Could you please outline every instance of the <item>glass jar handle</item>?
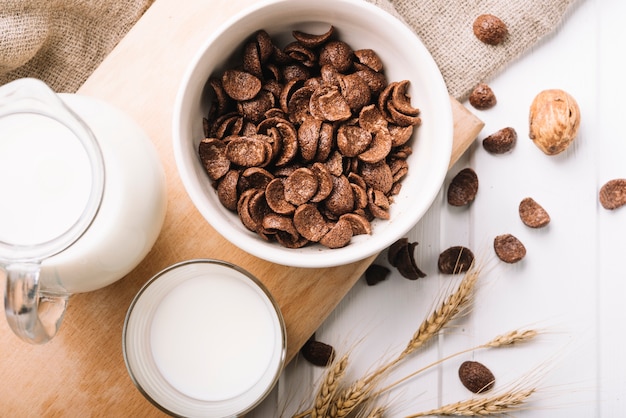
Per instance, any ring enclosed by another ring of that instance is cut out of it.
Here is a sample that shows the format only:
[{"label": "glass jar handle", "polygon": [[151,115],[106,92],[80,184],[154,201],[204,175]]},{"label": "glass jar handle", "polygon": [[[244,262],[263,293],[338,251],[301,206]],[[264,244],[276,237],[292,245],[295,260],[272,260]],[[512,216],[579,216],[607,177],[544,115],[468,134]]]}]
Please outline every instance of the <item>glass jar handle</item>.
[{"label": "glass jar handle", "polygon": [[24,341],[35,344],[41,344],[47,342],[55,336],[59,328],[66,310],[69,294],[51,294],[40,290],[39,283],[40,263],[30,262],[9,264],[6,268],[7,276],[5,298],[5,311],[7,320],[14,333]]}]

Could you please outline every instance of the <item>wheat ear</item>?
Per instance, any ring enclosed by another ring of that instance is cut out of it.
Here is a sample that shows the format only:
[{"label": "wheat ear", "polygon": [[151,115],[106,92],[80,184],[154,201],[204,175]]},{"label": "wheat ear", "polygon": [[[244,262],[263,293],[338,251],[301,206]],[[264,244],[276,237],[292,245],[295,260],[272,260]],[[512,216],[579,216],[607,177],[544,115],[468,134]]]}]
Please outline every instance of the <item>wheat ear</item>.
[{"label": "wheat ear", "polygon": [[466,307],[471,302],[475,286],[480,274],[480,270],[472,266],[466,273],[456,290],[445,298],[437,308],[421,323],[419,328],[413,335],[405,348],[395,359],[378,369],[371,375],[365,379],[367,383],[392,369],[406,357],[417,350],[440,331]]},{"label": "wheat ear", "polygon": [[528,341],[532,339],[538,335],[538,331],[531,329],[525,330],[514,330],[496,337],[492,340],[485,344],[484,344],[478,348],[497,348],[522,343]]},{"label": "wheat ear", "polygon": [[466,353],[482,349],[507,347],[516,344],[520,344],[529,341],[539,334],[536,330],[528,329],[530,330],[514,330],[498,336],[484,344],[459,351],[439,359],[413,372],[377,391],[372,397],[375,397],[387,391],[412,378],[428,369],[440,364],[450,359]]},{"label": "wheat ear", "polygon": [[332,399],[335,396],[340,382],[344,376],[348,363],[348,355],[346,354],[338,361],[328,369],[317,393],[310,415],[313,418],[320,418],[325,417],[330,407]]},{"label": "wheat ear", "polygon": [[472,266],[466,273],[455,292],[449,295],[422,323],[411,339],[402,353],[398,356],[398,361],[414,352],[422,346],[431,338],[439,332],[445,325],[459,314],[471,301],[474,289],[479,276],[480,271]]},{"label": "wheat ear", "polygon": [[466,273],[456,290],[444,299],[440,305],[422,322],[419,328],[414,334],[404,350],[393,360],[382,366],[366,377],[356,382],[346,390],[342,391],[330,410],[332,418],[345,416],[359,404],[368,398],[374,389],[373,383],[403,360],[407,356],[415,351],[435,335],[465,307],[471,301],[473,293],[480,271],[472,266]]},{"label": "wheat ear", "polygon": [[485,416],[506,414],[520,409],[521,407],[536,390],[534,388],[509,391],[488,397],[480,398],[474,398],[442,406],[442,407],[419,413],[405,417],[406,418],[413,418],[436,415],[451,416]]},{"label": "wheat ear", "polygon": [[372,389],[370,384],[366,383],[365,379],[360,379],[353,383],[351,386],[340,392],[338,397],[333,402],[328,410],[330,418],[341,418],[346,416],[350,413],[367,398]]},{"label": "wheat ear", "polygon": [[[445,298],[442,302],[422,323],[400,355],[390,362],[382,366],[369,375],[355,382],[350,386],[340,392],[327,410],[327,414],[332,418],[340,418],[346,416],[371,395],[375,387],[375,383],[387,372],[399,363],[407,356],[414,352],[422,346],[431,338],[437,334],[447,323],[453,319],[471,302],[475,286],[479,276],[480,270],[472,266],[465,274],[456,290]],[[297,416],[306,416],[306,414]]]}]

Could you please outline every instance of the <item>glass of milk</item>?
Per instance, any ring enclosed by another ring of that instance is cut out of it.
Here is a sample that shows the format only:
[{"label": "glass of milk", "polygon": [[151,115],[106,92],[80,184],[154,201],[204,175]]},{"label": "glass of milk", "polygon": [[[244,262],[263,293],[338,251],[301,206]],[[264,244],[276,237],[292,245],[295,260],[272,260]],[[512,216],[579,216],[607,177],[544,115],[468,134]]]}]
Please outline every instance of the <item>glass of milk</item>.
[{"label": "glass of milk", "polygon": [[262,283],[247,271],[224,261],[203,259],[179,263],[164,270],[147,282],[134,299],[127,313],[123,333],[123,353],[130,376],[143,395],[160,409],[173,416],[221,418],[241,416],[260,403],[273,388],[282,370],[286,349],[286,333],[283,318],[277,305]]},{"label": "glass of milk", "polygon": [[166,206],[165,175],[154,146],[135,122],[116,108],[91,98],[72,94],[56,94],[43,82],[33,79],[20,79],[0,87],[0,260],[0,264],[6,280],[5,309],[7,319],[15,334],[27,342],[44,343],[57,334],[70,294],[96,290],[121,278],[137,266],[154,244],[163,224]]}]

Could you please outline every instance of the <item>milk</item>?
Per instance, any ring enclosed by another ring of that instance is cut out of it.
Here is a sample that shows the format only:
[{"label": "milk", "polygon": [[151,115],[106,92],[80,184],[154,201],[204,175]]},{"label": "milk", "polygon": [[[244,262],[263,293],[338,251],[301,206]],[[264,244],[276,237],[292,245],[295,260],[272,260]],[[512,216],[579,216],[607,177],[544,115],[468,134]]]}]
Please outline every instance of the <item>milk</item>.
[{"label": "milk", "polygon": [[0,207],[0,241],[20,245],[29,245],[42,243],[58,237],[66,231],[77,221],[84,209],[90,193],[92,179],[89,159],[82,145],[71,131],[63,125],[49,117],[31,114],[17,114],[0,118],[0,190],[4,198]]},{"label": "milk", "polygon": [[254,289],[242,281],[225,276],[193,278],[182,283],[170,292],[157,307],[151,329],[151,345],[155,363],[167,381],[184,394],[197,399],[209,401],[218,401],[234,397],[250,389],[262,376],[268,366],[279,339],[270,308]]},{"label": "milk", "polygon": [[264,399],[277,381],[284,363],[286,348],[286,333],[283,318],[271,296],[259,281],[244,271],[226,262],[200,259],[183,262],[167,268],[148,281],[133,300],[126,316],[123,334],[124,358],[132,380],[144,395],[153,403],[174,416],[219,418],[243,415]]},{"label": "milk", "polygon": [[57,283],[71,293],[88,292],[104,287],[124,277],[145,257],[158,237],[164,220],[167,201],[164,172],[155,148],[143,130],[127,115],[112,106],[78,95],[62,95],[62,99],[87,123],[98,139],[105,163],[105,186],[101,206],[91,226],[78,242],[63,252],[45,261],[42,270],[42,280],[51,285]]},{"label": "milk", "polygon": [[[60,94],[61,99],[83,120],[97,138],[104,162],[105,181],[100,208],[86,231],[70,248],[42,261],[41,284],[48,291],[73,294],[92,291],[108,285],[128,274],[147,254],[158,237],[165,217],[166,203],[165,176],[156,149],[144,132],[130,117],[111,105],[88,97],[70,94]],[[71,131],[49,117],[24,113],[0,117],[0,177],[3,200],[0,204],[0,240],[24,244],[41,242],[59,235],[74,223],[84,208],[91,186],[90,167],[86,153]]]}]

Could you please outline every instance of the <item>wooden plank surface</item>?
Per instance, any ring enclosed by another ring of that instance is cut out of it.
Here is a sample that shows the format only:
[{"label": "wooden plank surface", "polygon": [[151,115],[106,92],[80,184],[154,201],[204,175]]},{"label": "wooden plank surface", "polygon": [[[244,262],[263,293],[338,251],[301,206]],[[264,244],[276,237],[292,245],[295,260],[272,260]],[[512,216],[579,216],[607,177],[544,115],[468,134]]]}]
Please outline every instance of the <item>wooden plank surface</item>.
[{"label": "wooden plank surface", "polygon": [[[153,249],[142,263],[124,279],[102,290],[73,296],[59,335],[45,346],[29,346],[12,335],[5,321],[0,321],[0,338],[3,355],[0,359],[0,403],[4,416],[160,416],[160,412],[149,404],[132,385],[123,361],[121,342],[123,322],[129,304],[140,287],[154,274],[173,263],[194,258],[217,258],[233,262],[248,270],[263,281],[277,301],[286,320],[288,339],[288,359],[292,358],[306,340],[319,326],[363,273],[374,257],[350,265],[324,269],[301,269],[285,267],[262,261],[234,247],[212,229],[199,214],[186,194],[179,179],[171,150],[171,123],[174,98],[183,72],[198,48],[220,23],[252,1],[188,1],[183,4],[172,0],[157,0],[144,16],[78,92],[100,98],[124,110],[141,125],[152,139],[160,155],[167,176],[168,208],[163,230]],[[451,99],[455,121],[455,148],[453,155],[454,162],[473,141],[484,124],[455,100]]]}]

